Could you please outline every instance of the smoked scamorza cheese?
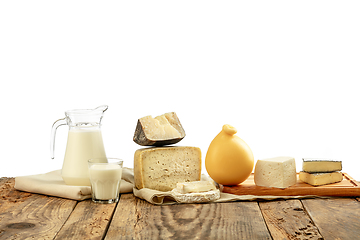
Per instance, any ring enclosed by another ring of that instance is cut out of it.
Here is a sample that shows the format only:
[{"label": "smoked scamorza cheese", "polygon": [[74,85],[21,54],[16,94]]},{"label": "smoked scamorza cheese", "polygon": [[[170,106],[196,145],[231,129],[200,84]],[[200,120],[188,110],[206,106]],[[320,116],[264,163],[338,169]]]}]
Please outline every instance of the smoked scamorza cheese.
[{"label": "smoked scamorza cheese", "polygon": [[165,147],[145,148],[137,150],[134,155],[134,179],[136,188],[140,189],[144,188],[148,188],[161,191],[170,191],[176,187],[177,183],[182,182],[200,181],[201,173],[201,150],[197,147],[184,147],[180,146],[178,147],[172,146],[174,147]]},{"label": "smoked scamorza cheese", "polygon": [[341,171],[342,169],[342,163],[343,162],[339,161],[324,159],[315,159],[303,158],[303,163],[302,167],[303,171],[311,173],[331,172],[337,171]]},{"label": "smoked scamorza cheese", "polygon": [[295,159],[291,157],[274,157],[276,158],[271,158],[260,160],[258,160],[255,166],[254,176],[255,184],[258,186],[268,187],[283,188],[287,188],[297,183]]},{"label": "smoked scamorza cheese", "polygon": [[343,176],[341,172],[318,173],[309,173],[301,171],[299,174],[299,179],[302,181],[314,186],[317,186],[329,184],[333,183],[340,182],[343,180]]},{"label": "smoked scamorza cheese", "polygon": [[154,118],[151,116],[146,116],[139,119],[138,120],[136,128],[133,139],[134,142],[142,146],[160,146],[174,144],[182,140],[185,136],[185,132],[175,112],[169,112]]}]

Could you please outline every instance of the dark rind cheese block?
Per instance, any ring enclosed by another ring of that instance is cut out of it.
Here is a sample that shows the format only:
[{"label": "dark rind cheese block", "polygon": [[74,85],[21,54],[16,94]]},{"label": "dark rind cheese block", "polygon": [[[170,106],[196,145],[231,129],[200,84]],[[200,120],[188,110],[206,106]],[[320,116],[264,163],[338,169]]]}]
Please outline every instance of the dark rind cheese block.
[{"label": "dark rind cheese block", "polygon": [[323,173],[328,172],[341,171],[342,169],[342,162],[328,159],[315,159],[303,158],[303,164],[302,169],[304,172],[313,173]]},{"label": "dark rind cheese block", "polygon": [[135,131],[133,139],[134,142],[142,146],[161,146],[174,144],[180,142],[186,135],[184,130],[175,112],[170,112],[154,118],[148,116],[138,119],[137,125]]}]

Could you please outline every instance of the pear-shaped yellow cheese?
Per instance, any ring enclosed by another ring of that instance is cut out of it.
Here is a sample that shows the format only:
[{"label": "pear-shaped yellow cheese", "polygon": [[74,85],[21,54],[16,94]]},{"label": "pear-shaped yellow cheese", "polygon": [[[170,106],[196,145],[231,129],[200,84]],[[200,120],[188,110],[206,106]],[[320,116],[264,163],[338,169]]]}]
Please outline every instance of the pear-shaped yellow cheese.
[{"label": "pear-shaped yellow cheese", "polygon": [[254,166],[254,156],[249,146],[242,139],[234,134],[238,131],[233,126],[226,124],[223,127],[221,132],[214,138],[209,147],[205,159],[205,167],[210,177],[216,182],[223,185],[236,185],[246,180],[250,175]]}]

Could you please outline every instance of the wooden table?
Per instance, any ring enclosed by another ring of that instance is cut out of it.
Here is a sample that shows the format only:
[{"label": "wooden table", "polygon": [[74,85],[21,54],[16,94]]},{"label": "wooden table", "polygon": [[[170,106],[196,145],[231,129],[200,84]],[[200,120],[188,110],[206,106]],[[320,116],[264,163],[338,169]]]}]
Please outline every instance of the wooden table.
[{"label": "wooden table", "polygon": [[327,239],[360,239],[360,198],[294,199],[288,200],[231,202],[227,203],[193,204],[158,206],[150,204],[129,194],[122,194],[120,201],[116,204],[95,204],[91,200],[77,201],[18,191],[13,188],[14,184],[14,178],[0,178],[0,239]]}]

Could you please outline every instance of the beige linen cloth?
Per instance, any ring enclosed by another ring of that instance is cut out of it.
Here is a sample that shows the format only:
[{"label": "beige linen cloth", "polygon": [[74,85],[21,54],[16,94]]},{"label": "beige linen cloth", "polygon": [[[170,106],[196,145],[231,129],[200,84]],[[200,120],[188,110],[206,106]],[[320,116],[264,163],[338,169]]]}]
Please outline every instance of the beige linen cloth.
[{"label": "beige linen cloth", "polygon": [[[74,186],[66,185],[61,176],[61,170],[57,170],[48,173],[35,175],[16,177],[15,180],[15,189],[35,193],[77,200],[82,200],[91,198],[91,186]],[[144,188],[140,190],[134,187],[134,178],[133,169],[127,168],[123,168],[122,180],[120,187],[120,193],[129,193],[133,192],[134,195],[151,203],[157,205],[165,205],[178,203],[173,196],[171,192],[165,192]],[[313,196],[265,196],[243,195],[237,195],[225,193],[221,193],[220,199],[213,201],[216,202],[245,201],[250,201],[262,199],[265,200],[281,199],[315,197]],[[209,176],[202,174],[202,180],[212,180]]]},{"label": "beige linen cloth", "polygon": [[[15,177],[15,189],[29,192],[36,193],[53,196],[65,198],[76,200],[82,200],[86,199],[91,198],[91,186],[74,186],[66,185],[61,176],[61,170],[57,170],[48,173],[36,175],[25,176]],[[133,184],[127,180],[129,177],[133,179],[133,175],[132,170],[127,168],[123,168],[122,180],[120,186],[120,193],[127,193],[132,192]]]}]

